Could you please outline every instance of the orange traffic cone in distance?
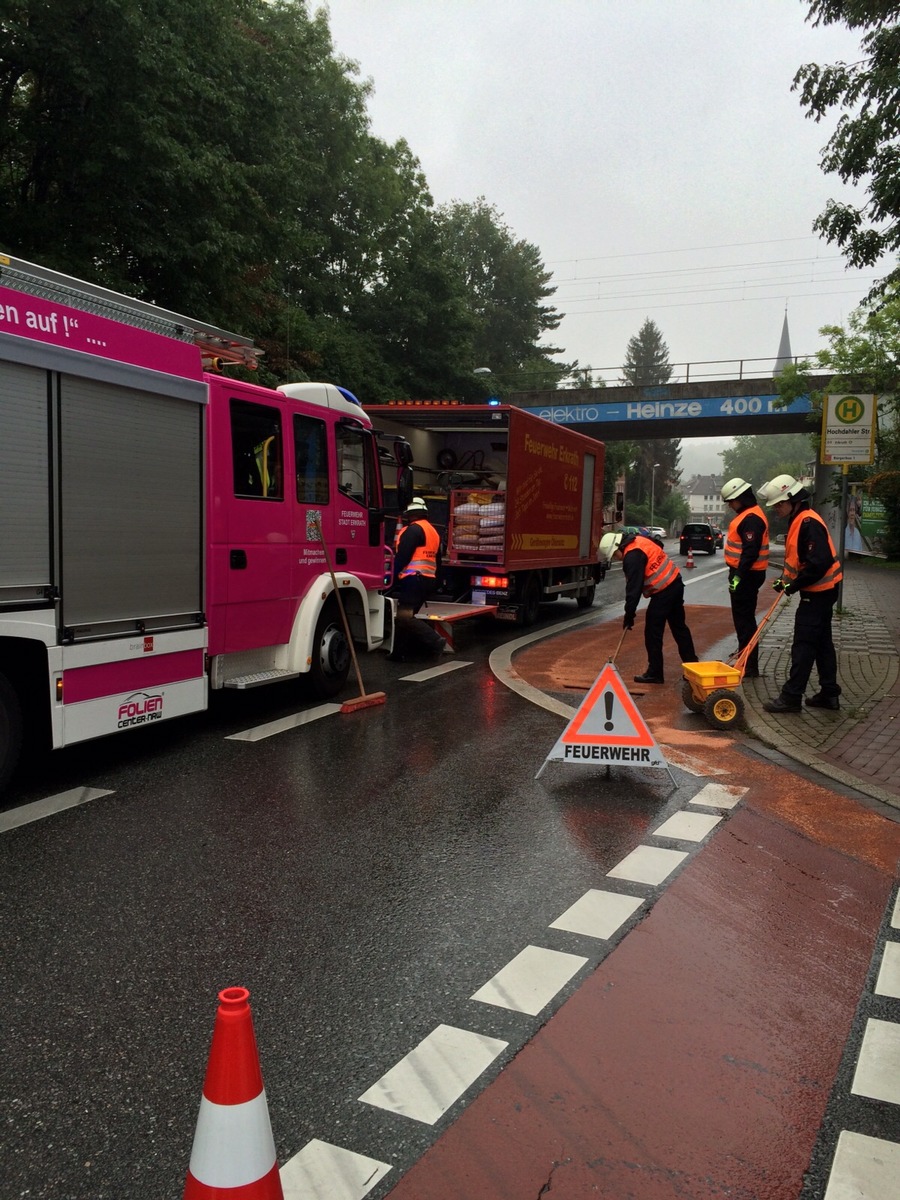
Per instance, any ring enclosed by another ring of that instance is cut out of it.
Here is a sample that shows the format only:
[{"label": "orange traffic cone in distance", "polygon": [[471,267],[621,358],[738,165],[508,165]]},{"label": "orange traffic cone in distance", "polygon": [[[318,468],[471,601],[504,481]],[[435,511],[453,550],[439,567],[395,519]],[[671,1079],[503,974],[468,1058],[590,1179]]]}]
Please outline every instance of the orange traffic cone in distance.
[{"label": "orange traffic cone in distance", "polygon": [[695,564],[694,564],[692,547],[689,546],[688,551],[687,561],[685,565],[687,569],[694,568]]},{"label": "orange traffic cone in distance", "polygon": [[249,1002],[249,991],[241,986],[221,990],[189,1167],[183,1196],[184,1200],[284,1200]]}]

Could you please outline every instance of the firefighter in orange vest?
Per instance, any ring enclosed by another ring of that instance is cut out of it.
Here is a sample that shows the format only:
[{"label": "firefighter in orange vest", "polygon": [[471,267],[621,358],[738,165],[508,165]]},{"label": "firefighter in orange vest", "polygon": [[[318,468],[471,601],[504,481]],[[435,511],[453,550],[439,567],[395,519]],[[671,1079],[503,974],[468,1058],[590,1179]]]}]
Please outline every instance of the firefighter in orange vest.
[{"label": "firefighter in orange vest", "polygon": [[[758,504],[751,485],[741,478],[733,478],[723,485],[720,496],[736,515],[727,529],[724,546],[724,557],[729,570],[729,592],[733,622],[740,652],[751,641],[757,629],[756,612],[758,593],[765,579],[769,555],[768,523],[763,511]],[[759,676],[758,648],[754,647],[745,663],[744,676],[754,678]]]},{"label": "firefighter in orange vest", "polygon": [[621,561],[626,582],[624,628],[633,629],[636,610],[642,595],[650,599],[645,615],[644,637],[649,665],[644,673],[633,677],[635,682],[664,684],[663,637],[667,623],[676,642],[682,662],[697,662],[691,633],[686,622],[684,606],[684,583],[679,569],[657,542],[640,534],[608,533],[601,538],[599,553],[609,561],[614,558]]},{"label": "firefighter in orange vest", "polygon": [[809,493],[790,475],[779,475],[762,487],[760,494],[779,517],[789,519],[782,575],[772,583],[776,591],[799,594],[791,653],[791,669],[778,697],[762,705],[766,711],[777,713],[795,713],[801,711],[805,691],[814,664],[818,672],[819,692],[806,700],[807,707],[838,710],[841,689],[837,681],[837,658],[832,633],[832,615],[842,577],[842,569],[825,521],[811,509]]},{"label": "firefighter in orange vest", "polygon": [[395,661],[404,661],[407,655],[420,651],[429,655],[452,654],[453,650],[447,641],[426,621],[417,619],[416,615],[437,585],[437,577],[440,566],[440,536],[428,520],[428,510],[423,500],[415,497],[405,511],[404,518],[407,523],[396,544],[393,590],[397,600],[393,647],[389,658]]}]

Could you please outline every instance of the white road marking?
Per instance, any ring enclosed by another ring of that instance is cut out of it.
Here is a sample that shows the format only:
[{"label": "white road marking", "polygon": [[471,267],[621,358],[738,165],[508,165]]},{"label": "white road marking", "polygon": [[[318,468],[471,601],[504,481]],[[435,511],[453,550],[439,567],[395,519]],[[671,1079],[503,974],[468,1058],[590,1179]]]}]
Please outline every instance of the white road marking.
[{"label": "white road marking", "polygon": [[359,1098],[363,1102],[430,1125],[435,1123],[507,1046],[507,1042],[470,1031],[441,1024]]},{"label": "white road marking", "polygon": [[837,1148],[824,1200],[897,1200],[897,1181],[900,1176],[900,1144],[843,1130],[839,1136]]},{"label": "white road marking", "polygon": [[592,888],[548,926],[594,938],[610,938],[644,903],[643,899],[623,894]]},{"label": "white road marking", "polygon": [[474,665],[468,661],[452,660],[454,661],[442,662],[435,666],[401,677],[401,682],[422,682],[448,673],[461,668]]},{"label": "white road marking", "polygon": [[876,994],[900,999],[900,942],[885,942],[881,965],[874,989]]},{"label": "white road marking", "polygon": [[682,841],[701,842],[722,819],[722,815],[696,812],[678,811],[671,816],[658,827],[650,831],[653,836],[669,838]]},{"label": "white road marking", "polygon": [[583,957],[531,945],[521,951],[469,999],[536,1016],[589,960]]},{"label": "white road marking", "polygon": [[714,782],[710,782],[687,803],[691,805],[728,809],[734,809],[749,789],[742,787],[730,786]]},{"label": "white road marking", "polygon": [[852,1093],[900,1105],[900,1024],[869,1018],[867,1022],[851,1089]]},{"label": "white road marking", "polygon": [[306,711],[297,713],[238,733],[227,736],[225,740],[233,740],[247,742],[257,742],[340,712],[340,704],[328,703]]},{"label": "white road marking", "polygon": [[70,790],[0,814],[0,832],[4,832],[86,803],[98,798],[114,794],[112,790],[83,787]]},{"label": "white road marking", "polygon": [[688,856],[687,852],[640,845],[607,873],[609,877],[618,878],[634,882],[657,885],[663,882]]},{"label": "white road marking", "polygon": [[314,1138],[280,1168],[280,1177],[284,1200],[362,1200],[376,1183],[391,1170],[389,1165],[363,1155]]},{"label": "white road marking", "polygon": [[900,891],[898,891],[893,910],[891,920],[891,924],[892,928],[900,929]]}]

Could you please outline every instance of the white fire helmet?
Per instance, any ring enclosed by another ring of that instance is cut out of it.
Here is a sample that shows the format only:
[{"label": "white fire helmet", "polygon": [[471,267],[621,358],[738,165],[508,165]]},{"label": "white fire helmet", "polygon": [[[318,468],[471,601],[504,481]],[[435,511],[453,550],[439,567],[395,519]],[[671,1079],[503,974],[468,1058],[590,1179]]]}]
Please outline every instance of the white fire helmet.
[{"label": "white fire helmet", "polygon": [[751,484],[739,477],[735,477],[726,482],[721,489],[721,497],[723,501],[728,502],[738,498],[746,492],[751,490]]},{"label": "white fire helmet", "polygon": [[803,485],[790,475],[782,474],[775,477],[763,486],[760,493],[766,502],[766,507],[771,508],[783,500],[793,500],[798,494],[804,490]]},{"label": "white fire helmet", "polygon": [[604,534],[599,543],[599,552],[600,556],[608,561],[612,559],[613,555],[620,545],[623,536],[621,532],[617,533],[609,532],[611,533]]},{"label": "white fire helmet", "polygon": [[405,510],[405,514],[420,515],[427,515],[428,511],[427,507],[423,499],[416,497],[409,504]]}]

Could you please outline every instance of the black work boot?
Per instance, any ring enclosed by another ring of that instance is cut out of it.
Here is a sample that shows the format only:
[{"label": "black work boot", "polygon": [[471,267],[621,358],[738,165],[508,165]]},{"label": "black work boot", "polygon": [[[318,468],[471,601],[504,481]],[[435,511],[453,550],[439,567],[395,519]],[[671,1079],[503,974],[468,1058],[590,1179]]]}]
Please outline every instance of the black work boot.
[{"label": "black work boot", "polygon": [[835,711],[840,710],[840,705],[838,696],[832,695],[826,695],[821,692],[806,699],[806,706],[812,708],[820,708]]},{"label": "black work boot", "polygon": [[763,704],[763,709],[768,712],[773,713],[799,713],[802,709],[801,703],[799,699],[795,701],[785,699],[784,695],[780,695],[774,699]]}]

